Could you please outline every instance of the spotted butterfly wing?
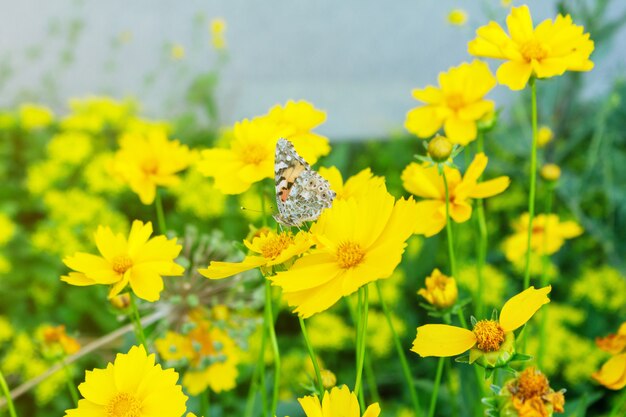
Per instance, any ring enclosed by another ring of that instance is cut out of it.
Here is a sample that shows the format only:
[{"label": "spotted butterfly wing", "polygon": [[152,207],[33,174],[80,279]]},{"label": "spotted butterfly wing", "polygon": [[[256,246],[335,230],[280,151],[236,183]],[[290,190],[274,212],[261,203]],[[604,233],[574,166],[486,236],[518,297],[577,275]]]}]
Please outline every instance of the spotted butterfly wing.
[{"label": "spotted butterfly wing", "polygon": [[276,199],[278,212],[274,217],[276,221],[285,226],[298,226],[307,221],[313,221],[317,219],[324,208],[330,208],[336,194],[331,190],[328,182],[315,171],[311,169],[309,165],[296,151],[292,143],[281,137],[277,142],[275,156],[275,169]]}]

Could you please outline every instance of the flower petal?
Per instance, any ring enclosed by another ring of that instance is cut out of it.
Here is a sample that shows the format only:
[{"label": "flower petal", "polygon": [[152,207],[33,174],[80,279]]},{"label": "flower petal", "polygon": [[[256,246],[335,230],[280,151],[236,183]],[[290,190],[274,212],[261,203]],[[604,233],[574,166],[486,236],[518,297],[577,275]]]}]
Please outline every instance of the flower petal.
[{"label": "flower petal", "polygon": [[596,381],[608,388],[614,390],[620,390],[626,386],[626,353],[620,354],[612,357],[601,367],[600,371],[594,373],[592,376]]},{"label": "flower petal", "polygon": [[263,256],[247,256],[243,261],[238,263],[226,262],[220,262],[212,261],[208,268],[197,270],[200,274],[210,279],[220,279],[228,277],[265,265],[267,261]]},{"label": "flower petal", "polygon": [[515,330],[525,324],[535,313],[541,306],[550,302],[550,299],[546,296],[551,290],[551,285],[538,289],[531,287],[509,299],[504,305],[501,311],[499,322],[502,329],[506,332],[510,332]]},{"label": "flower petal", "polygon": [[412,92],[413,97],[418,100],[427,104],[437,104],[441,103],[444,99],[443,93],[439,88],[432,86],[428,86],[423,89],[414,89]]},{"label": "flower petal", "polygon": [[527,5],[523,5],[519,7],[513,7],[506,20],[507,24],[507,27],[512,39],[518,44],[523,43],[533,38],[534,29],[532,20],[529,9]]},{"label": "flower petal", "polygon": [[410,132],[421,138],[428,138],[437,132],[441,127],[444,119],[440,116],[440,112],[438,112],[436,107],[428,105],[410,110],[407,114],[404,126]]},{"label": "flower petal", "polygon": [[442,178],[438,175],[436,167],[426,167],[412,161],[403,171],[401,177],[403,183],[403,187],[409,192],[419,197],[433,199],[440,199],[445,197],[443,181]]},{"label": "flower petal", "polygon": [[500,65],[496,73],[497,78],[499,83],[508,86],[510,89],[515,91],[523,89],[527,84],[532,72],[532,67],[530,63],[518,61],[509,61]]},{"label": "flower petal", "polygon": [[509,176],[502,176],[497,178],[479,183],[474,188],[468,195],[471,198],[485,198],[489,197],[494,196],[501,193],[508,188],[511,182]]},{"label": "flower petal", "polygon": [[447,137],[452,143],[463,145],[467,145],[471,141],[475,139],[477,135],[477,129],[476,122],[473,120],[468,121],[462,119],[456,115],[452,115],[446,119],[444,125],[444,130]]},{"label": "flower petal", "polygon": [[416,215],[419,220],[414,231],[415,234],[421,234],[427,237],[433,236],[441,231],[446,226],[446,216],[441,214],[441,209],[445,214],[445,202],[437,200],[427,200],[425,201],[421,201],[416,204]]},{"label": "flower petal", "polygon": [[458,355],[468,350],[474,346],[476,342],[476,337],[472,331],[462,328],[453,326],[438,324],[428,324],[417,328],[417,335],[413,343],[411,350],[423,357],[433,356],[442,357],[446,357]]}]

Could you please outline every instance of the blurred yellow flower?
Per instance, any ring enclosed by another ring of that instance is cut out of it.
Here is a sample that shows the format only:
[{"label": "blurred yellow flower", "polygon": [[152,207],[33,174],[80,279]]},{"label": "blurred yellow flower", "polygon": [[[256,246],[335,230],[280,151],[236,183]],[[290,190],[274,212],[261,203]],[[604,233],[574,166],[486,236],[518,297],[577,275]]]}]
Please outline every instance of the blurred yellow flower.
[{"label": "blurred yellow flower", "polygon": [[506,60],[498,69],[496,75],[499,83],[506,85],[512,90],[520,90],[524,88],[531,76],[546,78],[561,75],[566,71],[590,71],[594,64],[589,59],[595,45],[589,38],[589,34],[584,34],[584,28],[573,24],[570,15],[563,16],[559,14],[554,21],[547,19],[534,28],[528,5],[513,7],[507,19],[507,26],[511,36],[507,35],[502,27],[494,21],[476,30],[477,37],[468,44],[469,53],[475,56]]},{"label": "blurred yellow flower", "polygon": [[114,169],[139,197],[143,204],[151,205],[156,196],[157,186],[172,186],[177,184],[180,180],[176,174],[186,168],[194,161],[194,155],[187,146],[181,145],[179,141],[169,141],[165,133],[159,130],[153,130],[144,134],[126,134],[120,138],[120,147],[115,156]]},{"label": "blurred yellow flower", "polygon": [[13,327],[7,317],[3,316],[0,316],[0,343],[4,343],[3,344],[9,340],[13,337],[15,331]]},{"label": "blurred yellow flower", "polygon": [[267,115],[250,120],[246,119],[234,125],[232,136],[227,148],[215,148],[204,150],[198,168],[203,175],[215,178],[215,188],[226,194],[240,194],[249,189],[251,185],[264,179],[274,177],[274,163],[276,142],[282,137],[291,140],[298,153],[312,166],[319,157],[327,154],[330,150],[327,138],[310,131],[325,120],[325,113],[316,109],[309,103],[303,101],[297,102],[289,101],[284,107],[274,106]]},{"label": "blurred yellow flower", "polygon": [[[417,203],[420,220],[414,232],[429,237],[440,232],[446,226],[446,197],[443,179],[436,166],[429,166],[412,162],[404,170],[401,178],[405,189],[416,196],[424,198],[424,200]],[[478,153],[462,178],[460,172],[454,168],[444,166],[444,170],[448,184],[450,203],[450,216],[455,222],[460,223],[468,221],[472,213],[471,198],[486,198],[502,193],[510,183],[509,177],[503,176],[478,183],[479,178],[487,166],[488,158],[482,153]]]},{"label": "blurred yellow flower", "polygon": [[[176,197],[177,208],[185,212],[190,212],[196,217],[203,220],[211,218],[216,218],[224,213],[226,201],[226,196],[215,188],[213,184],[205,179],[197,170],[188,170],[179,183],[171,187],[171,191]],[[259,197],[255,195],[257,202]],[[193,193],[188,191],[193,189]]]},{"label": "blurred yellow flower", "polygon": [[457,26],[462,26],[466,23],[468,18],[467,14],[464,10],[460,9],[454,9],[449,12],[449,13],[447,17],[447,20],[449,24]]},{"label": "blurred yellow flower", "polygon": [[90,96],[83,98],[74,98],[69,100],[69,106],[72,112],[64,118],[61,123],[62,130],[74,130],[85,131],[96,134],[108,129],[118,130],[122,129],[131,116],[135,114],[137,107],[136,101],[130,99],[126,99],[121,101],[115,100],[109,97]]},{"label": "blurred yellow flower", "polygon": [[180,44],[175,44],[171,46],[170,55],[173,60],[181,60],[185,58],[185,48]]},{"label": "blurred yellow flower", "polygon": [[500,391],[498,397],[504,400],[500,410],[501,415],[525,417],[545,417],[552,416],[553,413],[563,413],[565,401],[564,394],[565,390],[555,391],[551,388],[548,380],[545,375],[533,367],[529,367],[518,373],[515,378],[508,380]]},{"label": "blurred yellow flower", "polygon": [[316,349],[329,350],[339,350],[349,345],[354,339],[354,332],[352,328],[346,324],[342,316],[336,314],[330,313],[316,315],[310,319],[307,325],[309,338],[311,343]]},{"label": "blurred yellow flower", "polygon": [[59,347],[64,355],[72,355],[80,350],[81,346],[77,339],[67,335],[64,325],[53,326],[49,325],[44,325],[40,330],[43,341],[45,347],[53,352]]},{"label": "blurred yellow flower", "polygon": [[548,144],[550,142],[551,142],[554,136],[553,131],[547,126],[540,126],[538,130],[537,141],[537,146],[541,148]]},{"label": "blurred yellow flower", "polygon": [[335,387],[329,392],[325,390],[321,404],[317,395],[307,396],[298,399],[307,417],[378,417],[381,411],[378,403],[374,403],[367,408],[362,416],[357,396],[347,388],[344,384],[341,388]]},{"label": "blurred yellow flower", "polygon": [[7,244],[13,237],[15,233],[16,227],[9,217],[5,214],[0,212],[0,246]]},{"label": "blurred yellow flower", "polygon": [[606,362],[604,364],[599,371],[592,374],[592,377],[599,383],[611,390],[620,390],[626,386],[626,352],[613,356]]},{"label": "blurred yellow flower", "polygon": [[364,169],[357,174],[347,179],[344,184],[342,175],[336,167],[332,166],[330,167],[321,167],[318,171],[320,175],[329,181],[331,188],[336,194],[334,201],[345,200],[352,198],[360,199],[364,198],[371,189],[381,186],[385,181],[383,177],[378,176],[374,176],[369,168]]},{"label": "blurred yellow flower", "polygon": [[186,410],[187,396],[183,394],[181,387],[177,385],[178,373],[173,369],[162,369],[161,365],[155,363],[155,354],[148,355],[143,346],[133,346],[127,354],[117,354],[114,363],[109,363],[106,369],[96,369],[86,372],[85,382],[81,383],[78,388],[84,398],[79,401],[77,408],[66,410],[65,417],[92,417],[97,416],[118,417],[146,417],[150,416],[171,417],[180,417]]},{"label": "blurred yellow flower", "polygon": [[[393,335],[389,326],[385,315],[379,311],[372,309],[368,311],[368,331],[367,341],[368,353],[374,358],[378,358],[387,357],[393,350]],[[393,328],[399,337],[403,337],[406,332],[406,322],[393,313],[390,314]]]},{"label": "blurred yellow flower", "polygon": [[[504,295],[507,289],[507,276],[491,265],[486,264],[483,269],[483,273],[484,281],[489,283],[489,285],[485,285],[481,294],[482,300],[485,304],[492,307],[501,305],[504,300]],[[457,282],[459,286],[468,290],[473,294],[476,294],[478,290],[478,284],[476,266],[472,264],[467,264],[458,268],[458,275]]]},{"label": "blurred yellow flower", "polygon": [[608,336],[600,338],[601,337],[596,338],[596,343],[599,348],[605,351],[614,355],[626,351],[626,322],[623,322],[616,334],[609,334]]},{"label": "blurred yellow flower", "polygon": [[541,167],[540,174],[543,180],[549,182],[554,182],[558,181],[561,175],[561,170],[559,166],[555,164],[546,164]]},{"label": "blurred yellow flower", "polygon": [[585,270],[580,278],[573,283],[570,294],[573,301],[586,301],[597,310],[621,314],[626,307],[626,277],[618,270],[607,265],[599,267],[591,267]]},{"label": "blurred yellow flower", "polygon": [[[553,214],[548,215],[540,214],[533,219],[531,240],[530,245],[532,252],[541,255],[550,255],[556,253],[563,245],[566,239],[570,239],[578,236],[583,233],[583,229],[574,221],[570,221],[560,222],[559,217]],[[507,259],[512,262],[522,258],[526,253],[528,249],[527,240],[528,236],[529,218],[528,213],[525,213],[513,223],[514,234],[505,239],[503,246],[504,251]]]},{"label": "blurred yellow flower", "polygon": [[407,240],[411,235],[419,218],[416,205],[412,198],[408,200],[403,199],[396,201],[387,191],[385,185],[373,188],[362,200],[351,199],[335,201],[332,207],[324,211],[310,230],[318,247],[310,254],[304,256],[296,261],[289,271],[281,272],[270,278],[274,284],[282,288],[284,298],[290,306],[296,306],[294,312],[305,318],[329,308],[344,296],[348,296],[370,282],[389,277],[400,262]]},{"label": "blurred yellow flower", "polygon": [[93,138],[84,133],[80,132],[69,131],[58,134],[52,137],[47,147],[47,153],[50,159],[69,164],[76,165],[84,161],[84,160],[91,155]]},{"label": "blurred yellow flower", "polygon": [[284,232],[276,233],[272,231],[266,231],[255,237],[250,241],[244,240],[244,244],[252,253],[244,258],[242,262],[235,263],[231,262],[222,262],[212,261],[207,268],[197,270],[202,275],[211,279],[220,279],[232,276],[242,272],[260,267],[265,276],[271,272],[271,267],[285,263],[289,261],[293,258],[309,250],[313,243],[308,232],[301,231],[294,235],[290,232]]},{"label": "blurred yellow flower", "polygon": [[484,99],[485,95],[497,84],[486,63],[476,60],[471,63],[464,63],[439,74],[438,81],[439,87],[429,86],[423,89],[414,89],[412,92],[413,98],[426,104],[411,110],[406,114],[405,129],[421,138],[427,138],[435,134],[443,126],[446,135],[451,142],[464,145],[475,139],[477,135],[477,122],[486,115],[494,111],[495,105],[493,101]]},{"label": "blurred yellow flower", "polygon": [[18,112],[21,126],[26,130],[32,130],[44,128],[50,125],[54,120],[54,115],[49,108],[40,105],[27,103],[20,106]]},{"label": "blurred yellow flower", "polygon": [[456,303],[458,295],[458,290],[455,279],[442,274],[439,269],[435,268],[432,272],[430,276],[426,278],[425,284],[426,288],[419,289],[417,293],[426,299],[427,302],[437,308],[444,309],[451,307]]},{"label": "blurred yellow flower", "polygon": [[211,39],[213,47],[217,50],[222,50],[226,48],[226,42],[224,34],[227,28],[227,22],[222,18],[213,18],[210,23],[210,27]]},{"label": "blurred yellow flower", "polygon": [[[525,324],[541,306],[550,302],[547,295],[551,290],[551,285],[540,289],[529,288],[511,298],[504,304],[499,317],[499,321],[491,320],[480,320],[474,325],[473,330],[442,324],[427,324],[417,328],[417,334],[411,350],[423,357],[433,356],[442,357],[455,356],[470,350],[470,364],[480,359],[486,360],[480,365],[497,366],[504,365],[511,359],[512,351],[499,352],[502,348],[510,346],[514,351],[514,338],[513,331]],[[507,354],[504,358],[500,357],[501,352]]]},{"label": "blurred yellow flower", "polygon": [[183,247],[176,243],[176,238],[168,239],[163,235],[150,238],[153,230],[150,221],[144,225],[140,220],[134,220],[128,239],[121,234],[114,234],[109,227],[99,227],[95,234],[95,241],[101,256],[80,252],[68,257],[63,260],[66,266],[76,271],[60,278],[71,285],[84,286],[99,284],[111,285],[108,298],[116,297],[129,283],[132,290],[138,297],[148,301],[157,301],[164,286],[162,276],[181,276],[185,268],[173,262]]}]

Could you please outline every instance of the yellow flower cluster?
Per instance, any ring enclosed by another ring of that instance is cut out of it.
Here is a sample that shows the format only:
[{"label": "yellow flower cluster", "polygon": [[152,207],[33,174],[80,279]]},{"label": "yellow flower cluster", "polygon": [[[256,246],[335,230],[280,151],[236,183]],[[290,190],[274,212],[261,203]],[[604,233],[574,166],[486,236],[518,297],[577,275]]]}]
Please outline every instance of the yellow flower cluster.
[{"label": "yellow flower cluster", "polygon": [[596,342],[599,348],[611,354],[611,358],[602,366],[600,370],[592,375],[595,380],[606,387],[613,390],[620,390],[626,386],[626,322],[623,322],[616,334],[612,334],[605,337],[596,339]]}]

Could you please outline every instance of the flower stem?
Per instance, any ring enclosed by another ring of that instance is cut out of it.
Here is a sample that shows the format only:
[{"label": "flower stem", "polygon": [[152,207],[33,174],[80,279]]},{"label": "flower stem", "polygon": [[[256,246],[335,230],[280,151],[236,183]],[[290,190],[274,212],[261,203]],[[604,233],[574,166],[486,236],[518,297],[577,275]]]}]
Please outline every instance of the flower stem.
[{"label": "flower stem", "polygon": [[[537,356],[537,364],[539,369],[543,369],[543,364],[545,351],[547,331],[546,327],[548,319],[548,304],[541,309],[540,336],[540,341]],[[550,258],[546,253],[547,242],[549,233],[548,228],[549,222],[546,220],[544,227],[543,252],[542,261],[542,268],[540,282],[540,287],[544,287],[548,285],[549,281],[548,273],[548,266]],[[545,210],[546,216],[550,215],[552,211],[553,193],[554,187],[554,183],[548,183],[548,188],[546,193]]]},{"label": "flower stem", "polygon": [[621,409],[625,407],[626,405],[626,390],[624,390],[623,389],[621,398],[618,399],[610,414],[609,413],[609,417],[617,417],[624,414],[620,414]]},{"label": "flower stem", "polygon": [[160,190],[157,188],[156,192],[155,203],[156,208],[157,220],[159,228],[159,232],[162,234],[165,234],[167,230],[164,214],[162,200]]},{"label": "flower stem", "polygon": [[[486,263],[486,259],[488,244],[488,239],[486,222],[485,218],[484,203],[483,199],[477,199],[477,223],[479,240],[478,245],[478,254],[476,266],[477,268],[477,291],[475,295],[476,307],[476,315],[483,318],[484,314],[483,296],[484,286],[483,270]],[[477,153],[482,153],[484,150],[483,141],[484,143],[484,133],[480,129],[477,138]]]},{"label": "flower stem", "polygon": [[280,378],[280,354],[275,330],[272,303],[272,298],[270,281],[266,279],[265,282],[265,320],[270,339],[271,344],[274,357],[274,363],[275,373],[273,382],[273,386],[271,408],[271,416],[275,416],[278,402],[278,398]]},{"label": "flower stem", "polygon": [[201,415],[204,417],[209,417],[210,415],[210,390],[211,389],[207,388],[204,393],[200,394],[200,400],[201,402],[200,407]]},{"label": "flower stem", "polygon": [[144,331],[143,327],[141,323],[141,319],[137,307],[134,294],[130,293],[131,319],[135,326],[135,331],[138,342],[144,346],[147,350],[148,348]]},{"label": "flower stem", "polygon": [[354,391],[358,396],[362,388],[361,383],[365,354],[368,314],[368,285],[365,285],[358,290],[362,293],[363,299],[362,308],[360,312],[359,325],[360,338],[358,340],[359,344],[358,348],[356,376]]},{"label": "flower stem", "polygon": [[74,386],[73,377],[70,368],[66,365],[64,361],[61,361],[61,365],[65,373],[66,381],[68,389],[74,405],[78,406],[79,397],[78,392],[75,385]]},{"label": "flower stem", "polygon": [[9,412],[10,417],[15,417],[17,416],[11,395],[11,394],[5,379],[1,371],[0,372],[0,387],[6,400],[6,402]]},{"label": "flower stem", "polygon": [[528,205],[528,223],[526,261],[523,289],[529,288],[530,283],[531,242],[533,220],[535,212],[536,175],[537,167],[537,108],[536,85],[535,78],[531,78],[529,83],[531,87],[531,112],[532,134],[531,162],[530,173],[530,187]]},{"label": "flower stem", "polygon": [[428,417],[433,417],[435,413],[436,404],[443,371],[444,363],[446,359],[445,357],[439,357],[438,362],[437,369],[434,383],[433,390],[430,401]]},{"label": "flower stem", "polygon": [[[259,383],[258,383],[260,367],[259,360],[254,368],[247,398],[245,410],[244,417],[252,417],[255,401],[256,396]],[[261,351],[261,358],[264,351],[264,345]]]},{"label": "flower stem", "polygon": [[418,397],[415,386],[404,350],[403,350],[402,345],[397,333],[394,328],[390,312],[384,299],[381,287],[378,280],[376,281],[376,285],[381,306],[385,315],[391,333],[398,357],[399,357],[405,379],[408,386],[415,417],[418,417],[422,415]]},{"label": "flower stem", "polygon": [[304,320],[300,315],[299,317],[300,325],[305,343],[315,371],[317,383],[317,387],[319,391],[320,398],[323,396],[324,392],[320,370],[315,353],[309,339],[308,334]]},{"label": "flower stem", "polygon": [[441,172],[443,178],[445,193],[446,200],[445,204],[446,210],[446,226],[447,238],[449,257],[450,266],[452,277],[458,279],[456,267],[456,261],[455,257],[453,236],[450,213],[450,206],[449,189],[447,180],[444,168]]},{"label": "flower stem", "polygon": [[373,368],[370,356],[366,356],[364,361],[365,371],[364,373],[371,396],[373,402],[377,402],[380,403],[381,401]]}]

